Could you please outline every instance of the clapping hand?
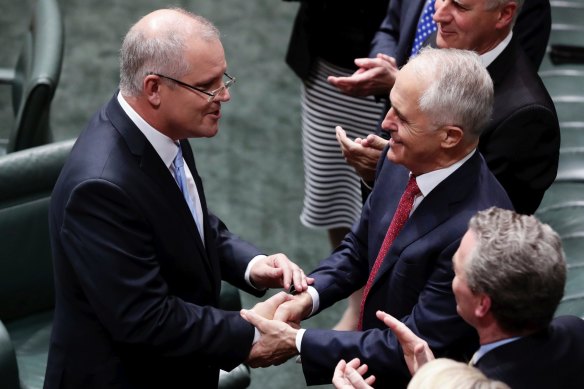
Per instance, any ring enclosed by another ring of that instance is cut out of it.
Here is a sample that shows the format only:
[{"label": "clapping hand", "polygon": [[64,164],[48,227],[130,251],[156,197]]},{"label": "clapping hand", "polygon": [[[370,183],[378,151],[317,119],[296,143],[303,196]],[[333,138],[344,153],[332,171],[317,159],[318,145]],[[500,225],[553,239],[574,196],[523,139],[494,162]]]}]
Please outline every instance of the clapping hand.
[{"label": "clapping hand", "polygon": [[335,369],[332,382],[336,389],[372,389],[372,386],[375,381],[375,376],[372,375],[367,378],[362,377],[367,373],[368,367],[366,364],[360,364],[360,359],[356,358],[348,363],[342,360],[338,363]]}]

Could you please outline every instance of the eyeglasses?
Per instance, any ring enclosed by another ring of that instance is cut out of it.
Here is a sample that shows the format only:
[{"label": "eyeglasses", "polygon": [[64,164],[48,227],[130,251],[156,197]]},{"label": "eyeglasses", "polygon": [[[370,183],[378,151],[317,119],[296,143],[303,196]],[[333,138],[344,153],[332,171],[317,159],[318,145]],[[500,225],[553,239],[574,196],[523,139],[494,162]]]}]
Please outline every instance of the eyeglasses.
[{"label": "eyeglasses", "polygon": [[172,81],[182,86],[187,88],[204,94],[208,96],[207,102],[211,102],[215,100],[217,96],[220,96],[224,91],[232,86],[236,81],[235,77],[231,77],[228,73],[224,73],[225,78],[224,78],[222,86],[212,91],[206,91],[202,89],[188,84],[168,76],[152,72],[150,72],[149,75],[155,75]]}]

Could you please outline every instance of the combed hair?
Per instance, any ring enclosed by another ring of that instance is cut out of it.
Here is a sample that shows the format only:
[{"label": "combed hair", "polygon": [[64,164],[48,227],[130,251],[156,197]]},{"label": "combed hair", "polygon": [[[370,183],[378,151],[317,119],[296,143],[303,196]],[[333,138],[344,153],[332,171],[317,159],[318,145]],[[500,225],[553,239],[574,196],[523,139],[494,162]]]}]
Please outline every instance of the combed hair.
[{"label": "combed hair", "polygon": [[483,389],[509,389],[509,386],[504,383],[487,378],[481,371],[476,368],[460,362],[444,358],[438,358],[423,365],[413,376],[408,386],[408,389],[458,389],[462,388]]},{"label": "combed hair", "polygon": [[487,0],[486,4],[486,8],[487,10],[491,10],[512,2],[517,4],[517,8],[513,19],[513,24],[514,24],[521,9],[523,5],[525,0]]},{"label": "combed hair", "polygon": [[437,49],[426,47],[407,64],[419,75],[419,80],[425,80],[430,86],[423,92],[418,101],[421,111],[430,117],[437,127],[445,125],[455,125],[462,128],[466,137],[477,139],[490,118],[494,99],[493,83],[490,76],[482,64],[478,55],[471,51],[455,49]]},{"label": "combed hair", "polygon": [[565,257],[560,237],[550,226],[541,222],[532,216],[521,215],[511,211],[492,207],[477,214],[469,221],[469,228],[476,234],[477,244],[469,256],[464,269],[469,288],[474,294],[483,293],[491,297],[491,310],[499,325],[505,330],[516,333],[541,329],[549,324],[563,295],[566,281],[566,268]]},{"label": "combed hair", "polygon": [[170,9],[190,18],[195,22],[192,27],[186,26],[182,23],[167,23],[163,34],[154,37],[148,36],[135,25],[131,28],[124,38],[120,52],[120,89],[123,94],[129,96],[136,96],[141,93],[143,80],[150,72],[164,74],[174,78],[180,78],[191,71],[190,65],[185,59],[184,53],[186,48],[186,41],[194,37],[208,40],[220,38],[219,30],[209,21],[203,17],[179,8]]}]

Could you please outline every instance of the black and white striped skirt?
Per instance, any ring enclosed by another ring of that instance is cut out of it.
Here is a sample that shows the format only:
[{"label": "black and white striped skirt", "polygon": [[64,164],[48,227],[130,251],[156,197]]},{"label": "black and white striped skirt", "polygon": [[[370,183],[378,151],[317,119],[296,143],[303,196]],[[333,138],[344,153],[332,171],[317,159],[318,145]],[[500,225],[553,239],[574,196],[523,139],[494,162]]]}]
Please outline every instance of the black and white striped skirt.
[{"label": "black and white striped skirt", "polygon": [[344,76],[351,75],[353,71],[335,66],[321,59],[313,68],[309,77],[303,85],[301,94],[302,112],[302,136],[305,186],[303,209],[299,219],[307,227],[330,229],[343,227],[350,228],[360,215],[362,205],[360,183],[359,177],[352,167],[347,164],[343,157],[335,135],[335,126],[339,125],[343,127],[351,139],[358,137],[363,138],[374,132],[383,111],[383,103],[377,103],[373,97],[360,98],[344,95],[326,81],[328,75]]}]

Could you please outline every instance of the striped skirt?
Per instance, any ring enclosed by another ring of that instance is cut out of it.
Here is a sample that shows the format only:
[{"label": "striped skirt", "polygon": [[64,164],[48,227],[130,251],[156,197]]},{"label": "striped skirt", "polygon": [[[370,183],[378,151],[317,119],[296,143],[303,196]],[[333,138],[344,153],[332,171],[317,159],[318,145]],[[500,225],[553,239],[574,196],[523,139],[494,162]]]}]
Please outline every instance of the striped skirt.
[{"label": "striped skirt", "polygon": [[349,138],[364,137],[374,132],[382,114],[384,104],[375,102],[373,97],[360,98],[344,95],[326,81],[328,75],[345,76],[352,74],[351,70],[341,68],[321,60],[313,67],[310,75],[302,87],[301,96],[302,134],[304,173],[305,180],[303,209],[299,219],[306,227],[329,229],[342,227],[350,228],[360,215],[362,206],[360,180],[353,168],[346,163],[335,135],[335,126],[339,125],[344,128]]}]

